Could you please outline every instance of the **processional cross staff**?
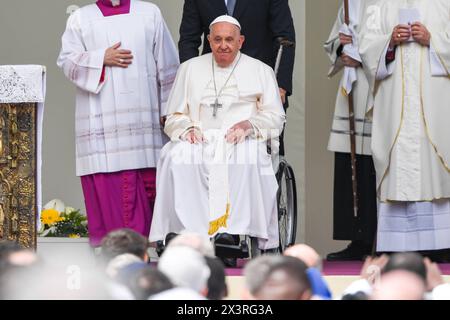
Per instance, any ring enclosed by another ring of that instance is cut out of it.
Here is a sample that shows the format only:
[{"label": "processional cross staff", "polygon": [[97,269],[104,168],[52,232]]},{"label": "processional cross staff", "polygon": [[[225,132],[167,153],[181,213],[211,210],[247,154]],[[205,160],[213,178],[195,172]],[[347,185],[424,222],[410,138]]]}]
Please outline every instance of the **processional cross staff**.
[{"label": "processional cross staff", "polygon": [[[354,217],[358,217],[358,205],[357,182],[356,159],[356,146],[355,123],[354,103],[353,98],[353,91],[350,91],[347,96],[348,98],[349,123],[350,135],[351,158],[352,180],[353,205]],[[350,27],[349,0],[344,0],[345,24]]]}]

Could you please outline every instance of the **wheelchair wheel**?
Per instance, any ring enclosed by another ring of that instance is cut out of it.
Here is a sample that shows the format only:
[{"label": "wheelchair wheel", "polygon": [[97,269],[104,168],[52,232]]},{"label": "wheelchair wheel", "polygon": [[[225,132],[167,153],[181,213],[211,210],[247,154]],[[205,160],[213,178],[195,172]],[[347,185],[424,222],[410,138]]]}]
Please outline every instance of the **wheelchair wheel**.
[{"label": "wheelchair wheel", "polygon": [[294,172],[291,166],[283,158],[280,162],[278,171],[276,175],[279,188],[277,194],[278,217],[279,229],[279,236],[280,240],[279,245],[280,254],[288,247],[295,243],[297,226],[297,193]]}]

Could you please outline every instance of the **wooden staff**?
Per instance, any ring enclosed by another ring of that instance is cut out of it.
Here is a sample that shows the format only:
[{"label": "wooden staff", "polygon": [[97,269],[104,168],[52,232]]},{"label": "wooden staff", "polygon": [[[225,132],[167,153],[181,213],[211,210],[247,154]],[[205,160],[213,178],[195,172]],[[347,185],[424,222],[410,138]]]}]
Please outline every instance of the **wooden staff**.
[{"label": "wooden staff", "polygon": [[[354,105],[353,98],[353,91],[347,93],[348,97],[349,122],[350,136],[351,157],[352,179],[353,202],[354,218],[358,217],[358,204],[357,183],[356,160],[356,146],[355,123]],[[349,0],[344,0],[345,20],[345,24],[350,25],[349,4]]]}]

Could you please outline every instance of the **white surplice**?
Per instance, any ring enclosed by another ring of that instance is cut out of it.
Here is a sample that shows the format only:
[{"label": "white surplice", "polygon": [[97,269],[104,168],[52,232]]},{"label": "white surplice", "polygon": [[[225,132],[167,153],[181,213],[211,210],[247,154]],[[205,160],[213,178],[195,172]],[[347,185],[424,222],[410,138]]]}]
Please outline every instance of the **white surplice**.
[{"label": "white surplice", "polygon": [[373,105],[373,99],[367,79],[361,67],[355,68],[345,68],[341,59],[338,55],[340,48],[339,33],[344,33],[353,37],[353,44],[347,46],[342,51],[349,55],[354,57],[355,61],[359,59],[358,35],[363,25],[367,23],[367,17],[369,17],[375,0],[353,0],[349,2],[350,22],[350,26],[346,28],[344,17],[344,8],[342,5],[339,11],[338,16],[328,39],[324,45],[325,50],[329,56],[332,63],[328,76],[332,77],[344,69],[336,99],[335,109],[332,127],[328,144],[328,150],[335,152],[349,153],[350,150],[348,98],[349,86],[353,95],[355,118],[355,124],[356,154],[371,155],[371,129],[372,121],[370,112]]},{"label": "white surplice", "polygon": [[[163,240],[167,233],[187,230],[211,237],[218,233],[249,235],[259,238],[260,249],[274,248],[278,246],[278,225],[276,201],[277,184],[272,166],[271,157],[267,153],[267,140],[275,138],[281,133],[285,119],[278,88],[273,70],[259,61],[242,54],[238,55],[233,64],[226,68],[220,68],[213,60],[212,53],[190,60],[181,65],[168,104],[168,115],[165,130],[172,141],[164,147],[158,167],[157,186],[157,195],[149,241]],[[255,134],[239,145],[227,144],[224,137],[228,129],[237,123],[248,119],[254,127]],[[190,127],[196,127],[206,137],[207,143],[192,145],[179,138]],[[218,92],[224,87],[219,99],[221,106],[214,118],[212,105],[216,99],[212,66],[214,62],[216,84]]]},{"label": "white surplice", "polygon": [[[448,140],[450,129],[448,122],[450,115],[450,80],[449,76],[450,56],[450,1],[442,0],[398,0],[380,2],[379,15],[382,23],[369,26],[361,37],[361,51],[366,71],[375,95],[373,116],[372,149],[377,175],[378,193],[381,201],[379,209],[378,251],[428,250],[450,248],[450,238],[450,147]],[[429,48],[414,42],[408,42],[397,47],[395,61],[387,65],[385,57],[393,28],[400,23],[401,9],[415,9],[421,14],[418,18],[431,33],[431,44]]]},{"label": "white surplice", "polygon": [[[165,105],[179,65],[178,56],[175,45],[158,7],[150,3],[132,0],[129,14],[124,14],[104,17],[96,4],[89,5],[74,12],[68,20],[67,27],[62,39],[62,48],[58,61],[66,76],[77,86],[76,105],[76,141],[77,175],[81,176],[96,173],[105,173],[133,169],[156,167],[161,148],[167,142],[160,124],[160,116],[165,113]],[[105,80],[101,82],[105,51],[121,41],[121,49],[131,50],[134,58],[131,65],[125,69],[118,67],[105,67]]]}]

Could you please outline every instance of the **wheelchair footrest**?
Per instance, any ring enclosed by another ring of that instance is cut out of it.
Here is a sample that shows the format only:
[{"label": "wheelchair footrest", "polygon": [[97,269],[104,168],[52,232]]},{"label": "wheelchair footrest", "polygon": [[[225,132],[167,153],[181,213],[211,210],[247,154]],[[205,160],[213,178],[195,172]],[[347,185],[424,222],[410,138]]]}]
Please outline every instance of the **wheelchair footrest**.
[{"label": "wheelchair footrest", "polygon": [[249,257],[249,249],[247,244],[244,240],[239,245],[223,244],[219,243],[215,243],[215,253],[217,257],[226,258],[237,258],[244,259]]}]

